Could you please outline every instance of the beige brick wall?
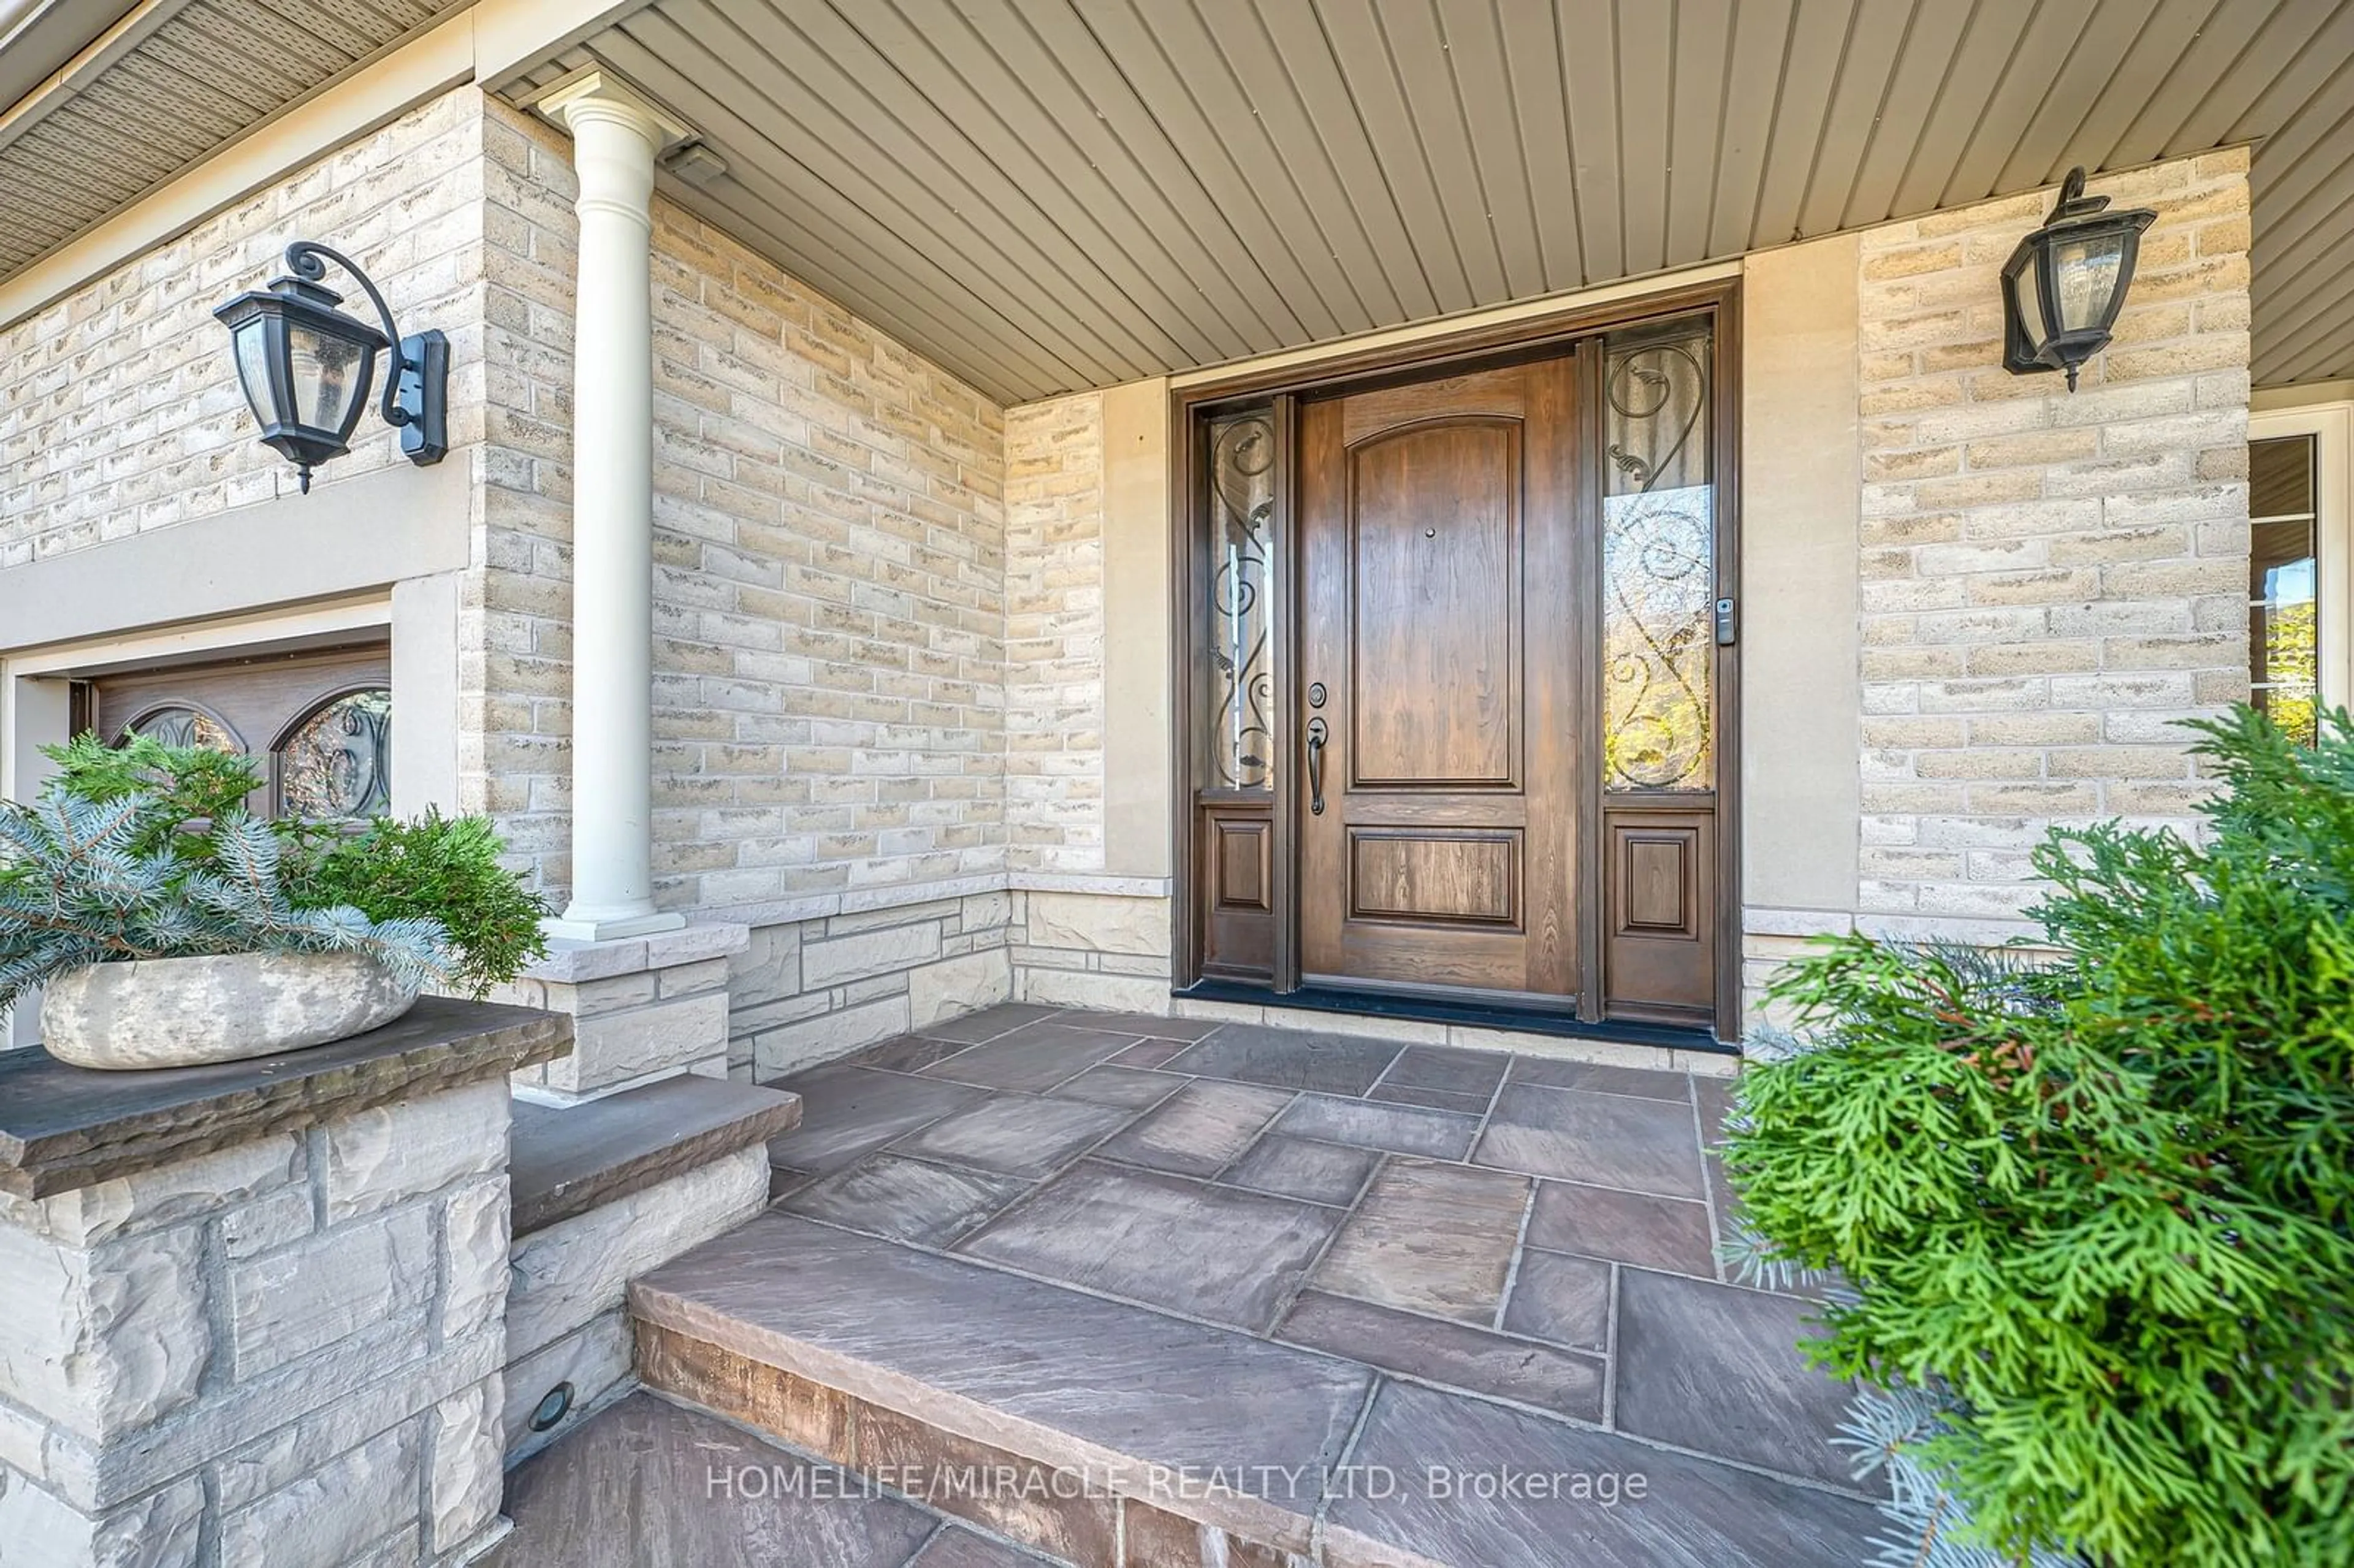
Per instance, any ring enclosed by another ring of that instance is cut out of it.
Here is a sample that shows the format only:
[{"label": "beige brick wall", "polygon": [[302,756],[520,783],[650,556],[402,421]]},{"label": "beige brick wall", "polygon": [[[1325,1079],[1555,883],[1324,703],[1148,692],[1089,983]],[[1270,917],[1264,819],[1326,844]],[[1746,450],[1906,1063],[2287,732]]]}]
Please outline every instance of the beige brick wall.
[{"label": "beige brick wall", "polygon": [[[743,911],[813,894],[929,885],[1002,873],[1004,866],[1004,415],[985,397],[676,207],[658,200],[654,217],[656,897],[664,908]],[[480,804],[494,811],[552,889],[567,883],[571,318],[576,188],[565,138],[494,104],[487,129],[490,337],[485,566],[477,603],[484,655],[473,703],[480,751],[461,765]]]},{"label": "beige brick wall", "polygon": [[2246,459],[2250,237],[2246,152],[2237,149],[2094,181],[2093,192],[2158,210],[2113,346],[2086,366],[2073,396],[2058,375],[2015,376],[2001,369],[1997,267],[2050,207],[2048,192],[1868,230],[1861,246],[1862,841],[1859,906],[1867,928],[1970,933],[1972,920],[2013,921],[2037,897],[2027,853],[2052,824],[2110,816],[2186,826],[2203,790],[2177,721],[2215,712],[2248,692]]},{"label": "beige brick wall", "polygon": [[[0,332],[0,569],[296,492],[295,470],[259,442],[228,360],[227,334],[210,313],[223,300],[279,276],[285,244],[312,238],[351,255],[379,285],[401,323],[437,325],[452,339],[451,462],[467,463],[480,438],[482,96],[468,88],[423,105]],[[403,461],[395,431],[372,415],[364,417],[350,453],[319,473],[311,504],[328,510],[334,483]],[[338,271],[323,280],[362,314],[369,310],[357,287]]]},{"label": "beige brick wall", "polygon": [[1006,812],[1010,863],[1017,871],[1100,872],[1105,866],[1104,431],[1100,394],[1087,393],[1008,410],[1005,424]]}]

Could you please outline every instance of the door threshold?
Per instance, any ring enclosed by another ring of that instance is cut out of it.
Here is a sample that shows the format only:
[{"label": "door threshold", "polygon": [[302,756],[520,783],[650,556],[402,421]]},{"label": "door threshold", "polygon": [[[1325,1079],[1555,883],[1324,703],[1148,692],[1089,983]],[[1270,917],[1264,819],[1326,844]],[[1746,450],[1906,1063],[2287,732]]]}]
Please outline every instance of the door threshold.
[{"label": "door threshold", "polygon": [[1570,1016],[1490,1004],[1337,987],[1312,986],[1284,992],[1241,981],[1204,979],[1172,993],[1182,999],[1399,1019],[1503,1030],[1569,1039],[1645,1045],[1739,1056],[1740,1046],[1721,1041],[1707,1028],[1619,1021],[1590,1022]]}]

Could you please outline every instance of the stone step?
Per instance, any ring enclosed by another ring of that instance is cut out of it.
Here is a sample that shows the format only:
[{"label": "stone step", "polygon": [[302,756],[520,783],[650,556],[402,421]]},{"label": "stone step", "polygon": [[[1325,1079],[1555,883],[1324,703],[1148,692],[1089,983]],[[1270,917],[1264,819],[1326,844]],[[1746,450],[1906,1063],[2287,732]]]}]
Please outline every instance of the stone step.
[{"label": "stone step", "polygon": [[628,1280],[760,1213],[770,1184],[765,1143],[799,1123],[802,1107],[796,1094],[689,1075],[558,1107],[514,1098],[509,1137],[512,1240],[507,1249],[506,1377],[500,1441],[512,1458],[562,1438],[600,1395],[629,1378],[632,1358],[626,1298]]},{"label": "stone step", "polygon": [[786,1133],[800,1125],[801,1097],[786,1091],[686,1074],[594,1100],[556,1107],[517,1097],[513,1106],[509,1167],[514,1234],[518,1238]]},{"label": "stone step", "polygon": [[646,1568],[649,1564],[830,1568],[1072,1568],[981,1533],[707,1414],[640,1390],[598,1411],[561,1442],[519,1465],[508,1477],[503,1508],[515,1528],[478,1568]]},{"label": "stone step", "polygon": [[1786,1568],[1852,1561],[1872,1515],[1863,1503],[1505,1404],[1398,1378],[1348,1358],[1286,1344],[773,1211],[638,1279],[630,1291],[642,1381],[1082,1568]]}]

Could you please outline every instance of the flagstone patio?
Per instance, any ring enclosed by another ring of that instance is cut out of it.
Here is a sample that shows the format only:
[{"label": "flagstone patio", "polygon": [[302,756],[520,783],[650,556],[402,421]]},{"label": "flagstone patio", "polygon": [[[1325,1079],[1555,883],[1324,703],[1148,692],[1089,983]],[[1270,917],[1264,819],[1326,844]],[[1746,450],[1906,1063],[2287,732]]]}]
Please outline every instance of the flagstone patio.
[{"label": "flagstone patio", "polygon": [[[1797,1568],[1862,1561],[1875,1518],[1831,1436],[1848,1394],[1796,1351],[1810,1303],[1729,1282],[1714,1254],[1730,1201],[1710,1144],[1729,1099],[1724,1078],[1248,1025],[1002,1007],[784,1081],[805,1099],[801,1127],[771,1144],[779,1202],[771,1213],[640,1281],[633,1293],[645,1381],[855,1469],[1011,1459],[1105,1480],[1101,1492],[1048,1504],[978,1497],[926,1499],[1067,1562],[1112,1564],[1331,1563]],[[1564,1477],[1532,1496],[1479,1477]],[[1214,1472],[1216,1483],[1197,1496],[1184,1478]]]}]

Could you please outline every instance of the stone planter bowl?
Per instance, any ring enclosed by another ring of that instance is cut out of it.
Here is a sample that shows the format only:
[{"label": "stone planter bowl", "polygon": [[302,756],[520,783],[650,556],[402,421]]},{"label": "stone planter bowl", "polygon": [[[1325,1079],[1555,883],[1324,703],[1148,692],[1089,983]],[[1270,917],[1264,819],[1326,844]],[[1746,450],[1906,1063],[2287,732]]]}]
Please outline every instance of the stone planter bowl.
[{"label": "stone planter bowl", "polygon": [[408,1011],[418,993],[364,954],[257,952],[98,964],[72,970],[43,985],[41,998],[42,1041],[49,1054],[70,1065],[95,1069],[143,1069],[193,1065],[267,1055],[335,1041],[385,1025]]}]

